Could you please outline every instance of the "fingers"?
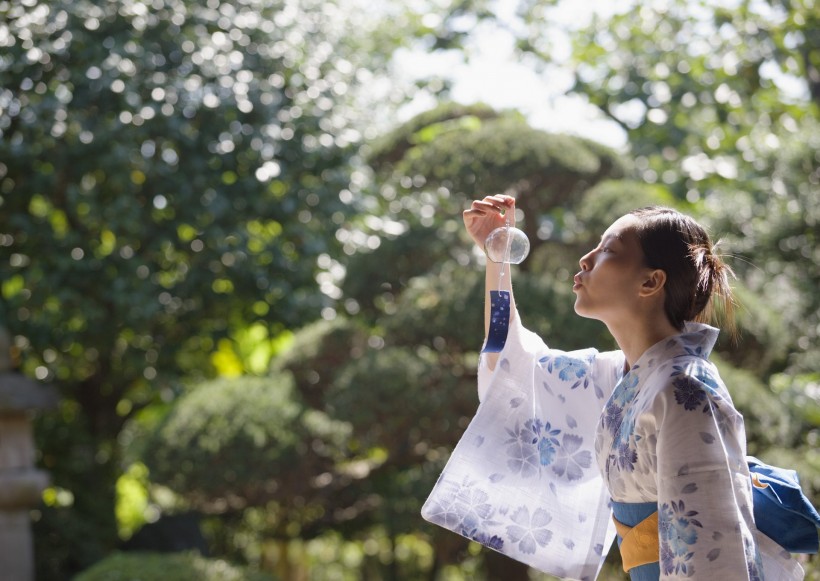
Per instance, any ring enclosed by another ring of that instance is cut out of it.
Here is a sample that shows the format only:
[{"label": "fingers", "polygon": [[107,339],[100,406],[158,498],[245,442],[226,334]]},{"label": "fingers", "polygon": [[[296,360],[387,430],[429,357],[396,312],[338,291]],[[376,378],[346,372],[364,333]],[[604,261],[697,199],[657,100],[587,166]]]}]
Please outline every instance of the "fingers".
[{"label": "fingers", "polygon": [[515,208],[515,201],[514,197],[503,195],[492,195],[472,202],[470,208],[463,212],[463,218],[466,229],[478,246],[482,248],[487,237],[493,229],[499,227],[505,223],[513,227],[515,222],[514,213],[506,214]]},{"label": "fingers", "polygon": [[464,211],[465,216],[469,214],[484,216],[491,212],[496,212],[503,215],[507,211],[514,208],[515,200],[513,197],[504,195],[493,195],[484,197],[482,200],[476,200],[472,202],[470,209]]}]

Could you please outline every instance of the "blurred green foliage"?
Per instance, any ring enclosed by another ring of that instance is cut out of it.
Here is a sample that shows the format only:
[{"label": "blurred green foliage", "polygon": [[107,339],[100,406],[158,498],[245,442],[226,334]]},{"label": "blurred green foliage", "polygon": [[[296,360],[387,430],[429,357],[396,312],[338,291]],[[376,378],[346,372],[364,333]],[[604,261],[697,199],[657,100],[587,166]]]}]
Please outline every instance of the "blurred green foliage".
[{"label": "blurred green foliage", "polygon": [[[623,4],[607,16],[592,16],[589,25],[565,32],[573,39],[574,92],[586,97],[626,132],[636,178],[649,184],[661,184],[707,222],[725,243],[731,264],[750,293],[741,292],[744,303],[745,344],[751,347],[749,354],[735,353],[734,361],[753,367],[765,378],[778,371],[803,371],[816,367],[820,305],[817,292],[820,260],[817,242],[820,232],[820,163],[818,133],[820,114],[820,39],[817,8],[810,2],[744,1],[731,8],[704,2],[677,1]],[[527,55],[550,63],[555,46],[550,45],[551,14],[561,9],[561,3],[523,2],[519,48]]]},{"label": "blurred green foliage", "polygon": [[[380,193],[387,216],[406,222],[411,227],[417,223],[426,226],[459,216],[467,200],[499,192],[515,195],[523,218],[517,225],[535,242],[551,236],[543,228],[543,216],[550,209],[567,205],[585,189],[603,179],[623,177],[627,164],[615,151],[586,139],[544,132],[531,128],[521,115],[513,112],[497,113],[483,105],[463,106],[444,104],[405,123],[373,147],[370,158],[379,181]],[[419,205],[402,202],[393,203],[401,194],[417,200]],[[438,228],[441,238],[452,232],[460,232],[461,227]],[[435,217],[426,207],[434,207]]]},{"label": "blurred green foliage", "polygon": [[[288,331],[316,318],[328,301],[314,282],[322,262],[339,251],[331,226],[339,227],[352,215],[360,188],[352,159],[366,129],[364,101],[379,102],[365,90],[381,76],[394,49],[406,42],[404,32],[458,46],[445,17],[433,28],[420,15],[399,6],[378,14],[360,10],[354,2],[157,2],[99,3],[84,1],[0,2],[0,248],[0,322],[12,332],[24,373],[59,384],[63,397],[60,412],[39,419],[37,434],[42,462],[71,503],[47,505],[37,526],[40,575],[61,580],[105,554],[115,545],[114,498],[124,425],[143,410],[160,409],[184,392],[183,383],[209,377],[218,371],[262,371]],[[245,354],[245,338],[260,328],[270,346]],[[384,19],[401,23],[399,28],[383,26]]]},{"label": "blurred green foliage", "polygon": [[200,385],[179,399],[159,427],[140,444],[144,449],[143,456],[153,482],[166,486],[182,496],[190,507],[205,513],[217,513],[247,506],[263,506],[274,499],[286,506],[291,499],[306,492],[305,482],[330,469],[339,461],[349,435],[349,426],[319,411],[306,409],[294,396],[292,382],[288,376],[219,379]]},{"label": "blurred green foliage", "polygon": [[[490,579],[501,569],[507,579],[547,578],[420,520],[419,508],[476,408],[475,369],[482,335],[483,259],[463,232],[460,214],[472,198],[502,191],[516,196],[520,223],[532,242],[532,254],[516,273],[516,300],[527,325],[560,349],[615,346],[602,324],[576,317],[570,287],[578,259],[616,217],[639,205],[671,204],[698,217],[720,236],[738,279],[740,341],[720,340],[716,360],[746,421],[750,452],[768,461],[797,468],[812,493],[820,492],[820,398],[817,369],[820,322],[820,141],[818,18],[811,2],[741,2],[736,10],[688,0],[625,4],[607,16],[556,32],[565,2],[521,1],[512,28],[524,62],[547,67],[556,63],[556,37],[572,40],[573,89],[625,130],[629,146],[621,153],[582,138],[536,130],[517,112],[446,102],[447,80],[426,79],[441,104],[399,125],[391,119],[408,95],[387,80],[391,54],[412,42],[431,51],[464,49],[476,27],[505,22],[487,1],[360,4],[356,0],[107,2],[0,3],[0,321],[12,332],[22,372],[61,387],[61,409],[37,419],[39,462],[54,478],[35,521],[39,578],[60,581],[107,557],[80,579],[147,577],[159,570],[163,578],[244,575],[231,565],[190,555],[134,557],[112,553],[119,539],[161,513],[197,510],[212,555],[291,579]],[[623,579],[617,555],[611,554],[601,578]],[[385,117],[392,120],[379,138],[373,129]],[[808,579],[817,578],[818,559],[810,560]]]},{"label": "blurred green foliage", "polygon": [[115,553],[75,577],[75,581],[190,581],[194,579],[204,581],[275,581],[275,577],[264,573],[247,571],[218,559],[208,559],[194,553],[163,554],[157,553]]}]

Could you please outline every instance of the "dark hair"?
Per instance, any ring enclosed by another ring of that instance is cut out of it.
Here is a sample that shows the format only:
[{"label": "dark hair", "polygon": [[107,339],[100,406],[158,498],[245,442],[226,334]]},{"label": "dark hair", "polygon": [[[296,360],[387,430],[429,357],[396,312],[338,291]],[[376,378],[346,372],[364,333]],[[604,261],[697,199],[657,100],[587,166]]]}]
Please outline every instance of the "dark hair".
[{"label": "dark hair", "polygon": [[640,221],[635,230],[644,254],[646,265],[650,268],[663,270],[666,274],[664,310],[672,325],[682,331],[685,322],[692,321],[717,324],[718,318],[729,330],[734,331],[733,309],[734,305],[729,279],[733,274],[731,270],[714,251],[714,247],[705,229],[692,218],[671,208],[651,206],[629,212]]}]

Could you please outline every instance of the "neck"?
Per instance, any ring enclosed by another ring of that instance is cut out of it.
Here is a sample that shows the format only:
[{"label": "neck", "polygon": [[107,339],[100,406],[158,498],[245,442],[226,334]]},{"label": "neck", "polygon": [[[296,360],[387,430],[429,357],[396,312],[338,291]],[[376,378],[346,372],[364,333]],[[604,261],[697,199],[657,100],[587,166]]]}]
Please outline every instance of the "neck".
[{"label": "neck", "polygon": [[631,368],[643,354],[648,349],[664,339],[680,334],[680,331],[670,324],[666,316],[645,318],[635,317],[620,324],[606,324],[626,358],[627,369]]}]

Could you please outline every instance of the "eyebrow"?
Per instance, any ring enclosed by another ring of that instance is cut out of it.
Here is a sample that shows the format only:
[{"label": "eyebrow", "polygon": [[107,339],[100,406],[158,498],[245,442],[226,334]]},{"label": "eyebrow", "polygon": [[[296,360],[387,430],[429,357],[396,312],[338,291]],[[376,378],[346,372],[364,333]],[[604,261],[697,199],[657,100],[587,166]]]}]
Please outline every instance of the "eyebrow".
[{"label": "eyebrow", "polygon": [[622,235],[618,233],[609,233],[611,234],[606,234],[602,235],[600,241],[602,242],[607,238],[614,238],[615,240],[622,241]]}]

